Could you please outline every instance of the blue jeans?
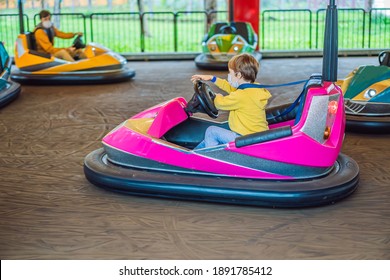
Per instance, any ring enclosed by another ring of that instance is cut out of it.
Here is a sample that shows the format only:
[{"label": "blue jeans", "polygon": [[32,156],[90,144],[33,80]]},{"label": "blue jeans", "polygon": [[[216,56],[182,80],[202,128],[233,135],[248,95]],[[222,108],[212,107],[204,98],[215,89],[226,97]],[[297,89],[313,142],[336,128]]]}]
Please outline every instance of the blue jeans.
[{"label": "blue jeans", "polygon": [[240,135],[230,130],[215,126],[211,126],[209,127],[208,127],[205,133],[205,137],[203,141],[196,146],[195,149],[199,149],[207,147],[215,146],[228,143],[232,141]]}]

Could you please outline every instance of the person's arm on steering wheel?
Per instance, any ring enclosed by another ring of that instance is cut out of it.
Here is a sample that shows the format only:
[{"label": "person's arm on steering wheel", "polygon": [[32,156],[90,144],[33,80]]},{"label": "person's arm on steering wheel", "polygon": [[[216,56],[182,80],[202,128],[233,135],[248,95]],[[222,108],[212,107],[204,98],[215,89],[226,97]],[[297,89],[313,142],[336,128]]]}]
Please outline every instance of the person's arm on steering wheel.
[{"label": "person's arm on steering wheel", "polygon": [[74,37],[76,33],[69,32],[68,34],[68,32],[64,32],[54,27],[52,28],[54,28],[55,36],[63,39],[70,39]]},{"label": "person's arm on steering wheel", "polygon": [[232,87],[227,81],[223,79],[219,79],[215,76],[209,75],[200,75],[196,74],[191,77],[191,81],[194,83],[195,83],[200,80],[206,81],[210,81],[214,83],[218,87],[224,91],[228,93],[230,93],[233,91],[237,90],[237,89]]},{"label": "person's arm on steering wheel", "polygon": [[216,80],[215,76],[209,75],[200,75],[196,74],[191,77],[191,81],[194,83],[195,83],[200,80],[206,81],[210,81],[214,82]]},{"label": "person's arm on steering wheel", "polygon": [[[207,81],[212,81],[214,84],[217,80],[217,77],[212,75],[202,75],[196,74],[191,77],[191,81],[195,84],[198,81],[202,81],[200,80]],[[222,94],[218,93],[214,94],[217,95],[223,96]]]}]

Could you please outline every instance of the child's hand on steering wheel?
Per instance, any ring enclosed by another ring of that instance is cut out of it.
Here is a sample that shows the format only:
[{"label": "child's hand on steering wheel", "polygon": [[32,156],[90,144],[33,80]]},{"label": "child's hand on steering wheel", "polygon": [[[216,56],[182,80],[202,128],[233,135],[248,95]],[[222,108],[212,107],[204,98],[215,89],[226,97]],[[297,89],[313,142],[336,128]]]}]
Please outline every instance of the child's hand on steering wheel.
[{"label": "child's hand on steering wheel", "polygon": [[209,81],[213,79],[213,76],[211,75],[194,75],[191,77],[191,81],[194,83],[195,83],[200,80],[207,81]]}]

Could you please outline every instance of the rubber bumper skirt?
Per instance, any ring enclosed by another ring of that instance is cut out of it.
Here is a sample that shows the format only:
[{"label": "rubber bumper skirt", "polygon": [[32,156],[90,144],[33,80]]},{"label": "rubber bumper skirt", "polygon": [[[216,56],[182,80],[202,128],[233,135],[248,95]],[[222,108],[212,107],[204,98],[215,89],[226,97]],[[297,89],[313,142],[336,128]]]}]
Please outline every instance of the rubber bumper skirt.
[{"label": "rubber bumper skirt", "polygon": [[[208,55],[204,54],[200,54],[195,58],[195,62],[196,66],[200,69],[215,70],[228,70],[228,62],[219,61],[211,58]],[[251,54],[260,62],[262,56],[260,52],[255,52]]]},{"label": "rubber bumper skirt", "polygon": [[44,75],[40,75],[21,72],[20,70],[13,71],[11,75],[11,79],[22,84],[39,85],[72,85],[95,84],[105,84],[121,82],[129,80],[135,76],[135,71],[132,69],[124,67],[121,71],[110,72],[106,72],[102,71],[102,73],[84,74],[80,72],[71,72],[64,74]]},{"label": "rubber bumper skirt", "polygon": [[85,158],[84,165],[85,176],[91,183],[108,190],[134,195],[185,200],[213,202],[255,206],[284,208],[318,206],[333,203],[348,196],[354,192],[357,187],[359,179],[359,167],[354,160],[345,155],[340,154],[332,171],[327,176],[310,180],[296,180],[288,181],[243,179],[227,177],[196,175],[162,172],[155,172],[118,166],[108,162],[103,148],[92,152]]},{"label": "rubber bumper skirt", "polygon": [[385,134],[390,133],[390,116],[372,116],[356,115],[352,115],[346,114],[346,130],[349,132],[363,133],[372,134]]},{"label": "rubber bumper skirt", "polygon": [[19,83],[11,82],[9,82],[11,86],[7,89],[5,89],[0,91],[0,108],[5,106],[14,100],[18,97],[21,90],[21,87]]}]

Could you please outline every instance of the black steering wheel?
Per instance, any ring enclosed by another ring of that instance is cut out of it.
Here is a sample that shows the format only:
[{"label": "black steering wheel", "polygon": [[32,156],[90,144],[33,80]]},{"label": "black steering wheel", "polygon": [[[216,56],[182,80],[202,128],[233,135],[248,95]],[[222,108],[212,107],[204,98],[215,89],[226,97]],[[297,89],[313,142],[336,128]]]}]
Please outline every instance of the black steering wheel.
[{"label": "black steering wheel", "polygon": [[381,51],[383,52],[379,53],[378,58],[380,66],[381,65],[389,66],[390,68],[390,51]]},{"label": "black steering wheel", "polygon": [[216,95],[215,94],[209,85],[201,81],[199,81],[194,84],[194,94],[190,101],[188,102],[187,106],[186,111],[191,113],[202,112],[208,114],[212,118],[218,118],[218,110],[215,106],[213,101]]},{"label": "black steering wheel", "polygon": [[86,47],[86,45],[83,41],[82,39],[82,35],[77,35],[73,42],[72,47],[74,47],[76,49],[81,49]]},{"label": "black steering wheel", "polygon": [[236,28],[230,25],[225,25],[220,28],[220,32],[223,34],[235,34],[237,32]]}]

